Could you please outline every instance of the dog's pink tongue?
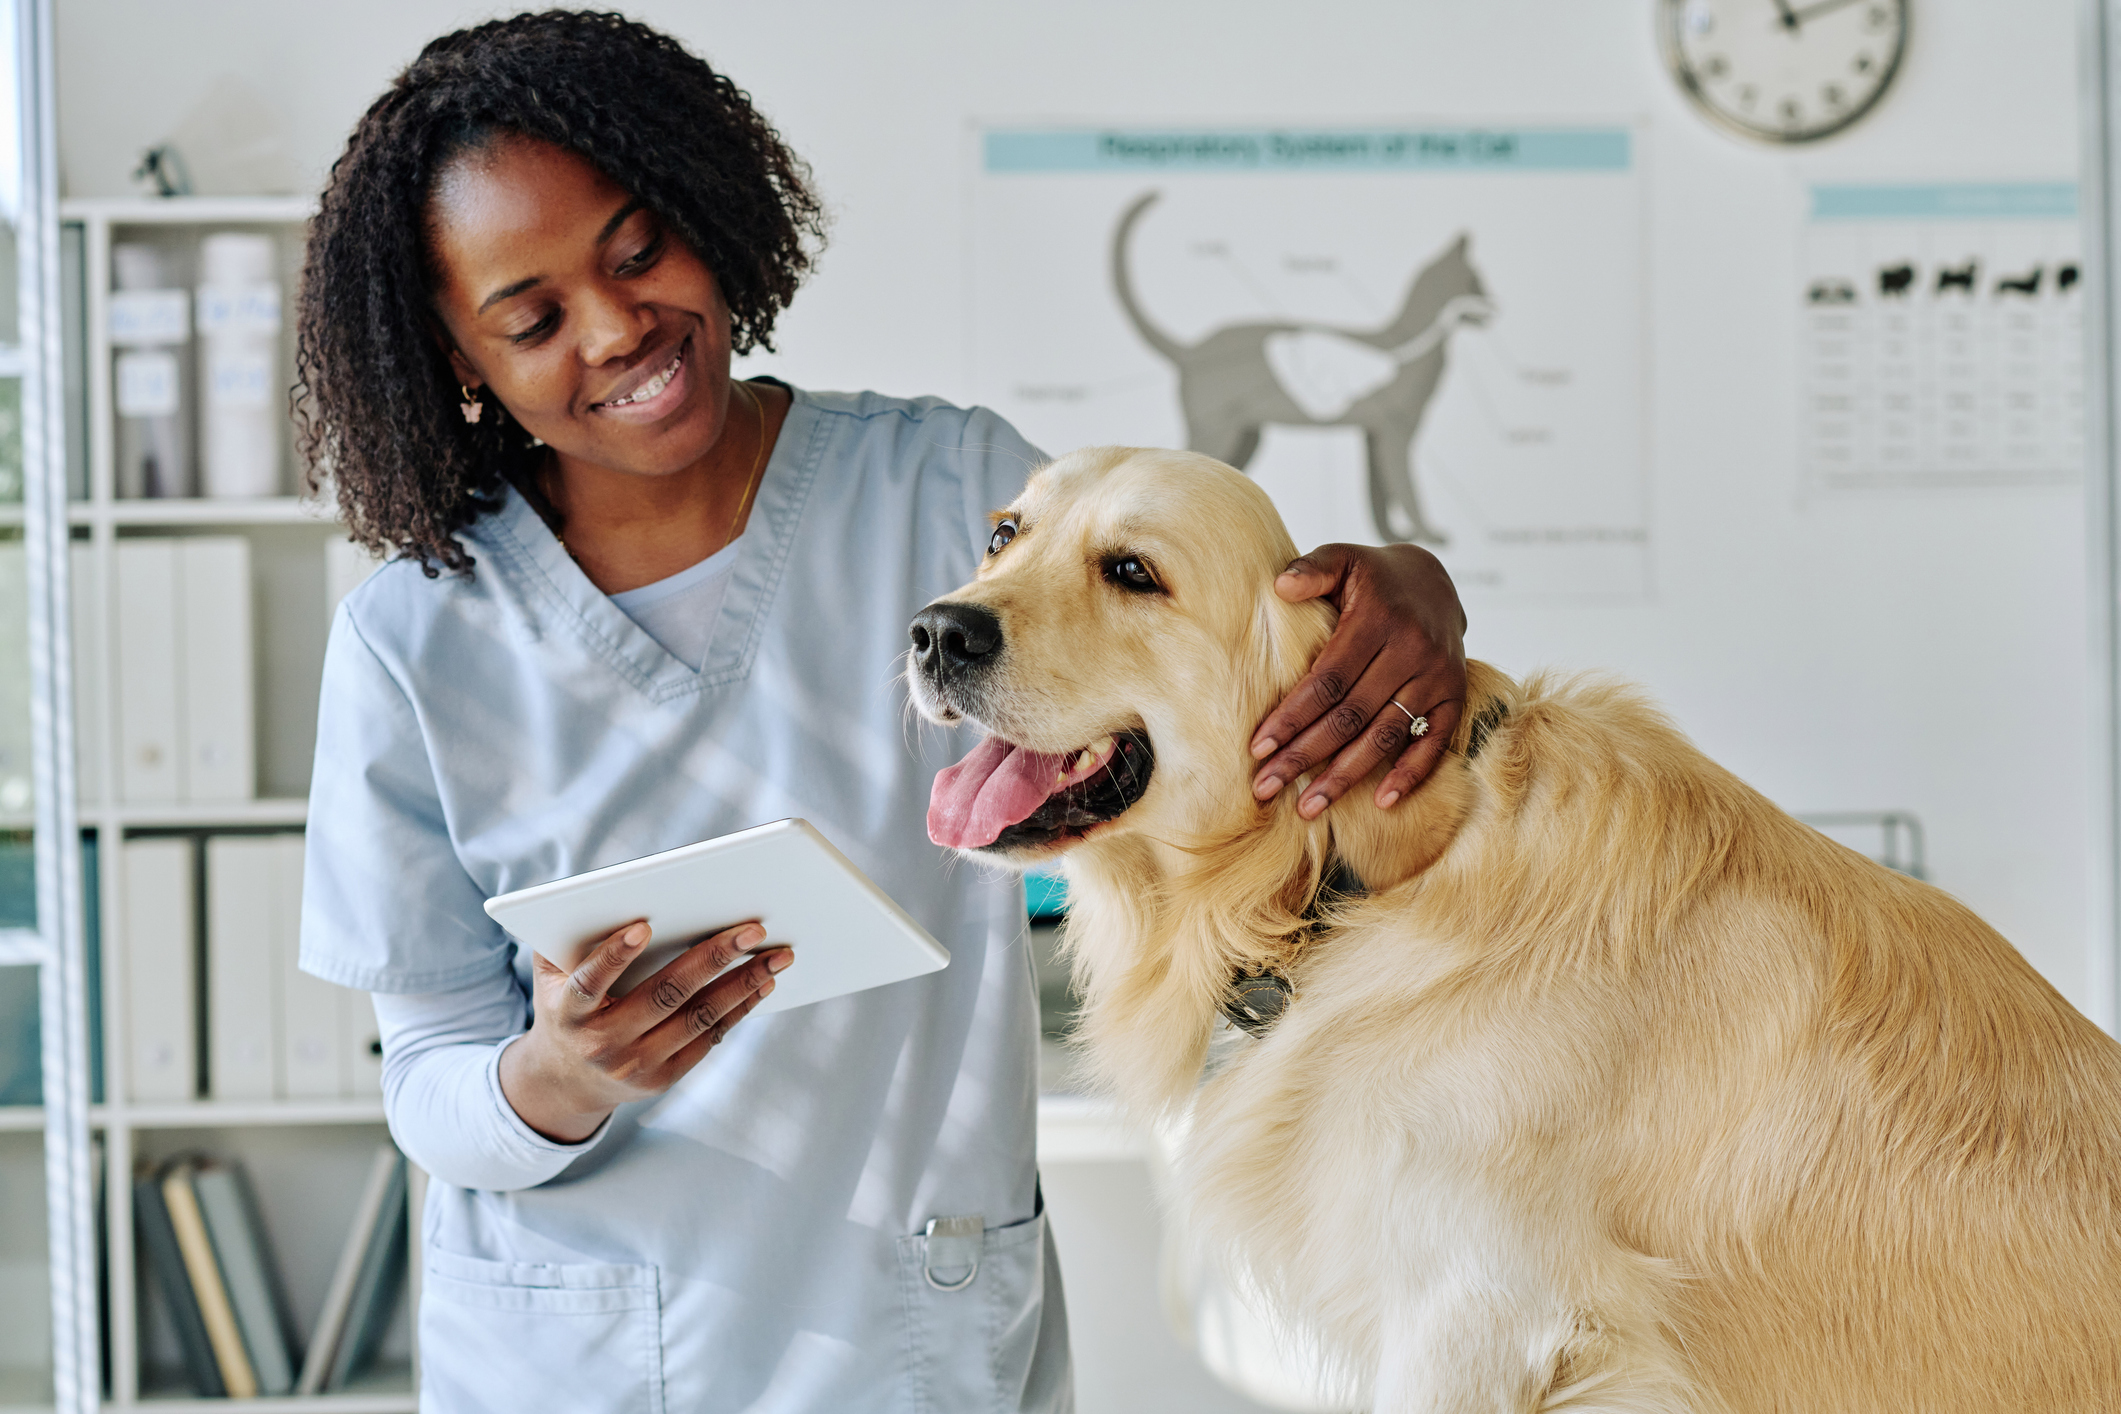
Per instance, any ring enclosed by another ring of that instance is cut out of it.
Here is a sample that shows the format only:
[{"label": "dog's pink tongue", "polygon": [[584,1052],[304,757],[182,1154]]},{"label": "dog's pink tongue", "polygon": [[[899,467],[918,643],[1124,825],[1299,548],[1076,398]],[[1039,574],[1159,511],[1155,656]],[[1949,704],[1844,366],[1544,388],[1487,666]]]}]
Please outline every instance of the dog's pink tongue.
[{"label": "dog's pink tongue", "polygon": [[1065,764],[1066,756],[1041,754],[989,737],[958,763],[938,773],[932,787],[928,821],[930,838],[944,847],[971,849],[989,845],[1008,827],[1029,817],[1049,797]]}]

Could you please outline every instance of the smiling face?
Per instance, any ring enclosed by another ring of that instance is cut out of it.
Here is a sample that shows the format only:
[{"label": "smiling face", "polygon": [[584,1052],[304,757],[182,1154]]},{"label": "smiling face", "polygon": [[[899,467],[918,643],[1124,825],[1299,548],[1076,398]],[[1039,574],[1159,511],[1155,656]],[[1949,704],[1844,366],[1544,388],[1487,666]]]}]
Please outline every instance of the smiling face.
[{"label": "smiling face", "polygon": [[981,747],[937,778],[929,816],[937,843],[1027,863],[1091,839],[1145,829],[1175,839],[1232,811],[1255,811],[1249,788],[1249,735],[1273,695],[1293,681],[1327,630],[1330,611],[1317,603],[1290,607],[1272,593],[1273,579],[1296,552],[1269,499],[1253,482],[1222,464],[1192,453],[1100,448],[1074,453],[1038,473],[1015,504],[998,514],[986,558],[974,582],[925,608],[911,626],[910,678],[917,707],[932,721],[974,721],[991,735]]},{"label": "smiling face", "polygon": [[638,475],[667,476],[697,464],[720,440],[729,404],[729,316],[714,275],[654,213],[580,157],[540,141],[504,136],[455,158],[437,178],[429,208],[430,246],[436,274],[436,306],[450,342],[452,366],[462,383],[486,387],[527,431],[546,442],[561,459]]}]

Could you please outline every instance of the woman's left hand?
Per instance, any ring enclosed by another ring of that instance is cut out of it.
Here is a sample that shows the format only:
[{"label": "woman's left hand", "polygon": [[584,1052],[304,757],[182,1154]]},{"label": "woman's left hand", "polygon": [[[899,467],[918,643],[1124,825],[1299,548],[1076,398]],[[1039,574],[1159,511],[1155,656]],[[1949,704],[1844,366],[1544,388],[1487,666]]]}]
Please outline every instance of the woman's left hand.
[{"label": "woman's left hand", "polygon": [[[1251,745],[1255,760],[1265,758],[1254,779],[1254,795],[1267,801],[1285,785],[1331,759],[1307,787],[1298,807],[1303,818],[1312,819],[1385,760],[1397,759],[1374,793],[1377,805],[1389,809],[1429,775],[1440,759],[1463,711],[1466,693],[1465,616],[1448,573],[1431,552],[1406,543],[1379,548],[1337,543],[1323,546],[1293,561],[1276,580],[1276,592],[1288,603],[1326,597],[1340,610],[1338,624],[1306,675],[1261,725]],[[1427,733],[1413,737],[1409,713],[1427,721]]]}]

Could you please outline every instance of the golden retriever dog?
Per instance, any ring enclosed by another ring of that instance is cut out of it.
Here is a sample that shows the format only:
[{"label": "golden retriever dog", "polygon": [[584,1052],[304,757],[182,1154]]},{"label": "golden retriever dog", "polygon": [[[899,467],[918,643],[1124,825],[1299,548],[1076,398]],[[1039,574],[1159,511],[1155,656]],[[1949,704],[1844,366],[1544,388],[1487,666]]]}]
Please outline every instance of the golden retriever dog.
[{"label": "golden retriever dog", "polygon": [[[1444,765],[1391,812],[1355,789],[1313,823],[1295,813],[1296,788],[1263,805],[1251,798],[1249,736],[1330,633],[1331,607],[1280,602],[1271,581],[1296,551],[1265,493],[1237,472],[1191,453],[1092,448],[1050,464],[1002,514],[978,577],[915,620],[910,679],[931,720],[977,722],[991,739],[935,782],[930,831],[944,845],[1022,866],[1061,857],[1073,902],[1068,928],[1087,1070],[1142,1118],[1186,1116],[1179,1186],[1188,1222],[1281,1316],[1330,1351],[1376,1411],[1850,1411],[1941,1414],[2121,1410],[2121,1049],[2061,999],[2005,941],[1942,891],[1881,868],[1799,824],[1700,753],[1636,693],[1606,683],[1511,679],[1475,663],[1466,713]],[[1287,990],[1279,1013],[1238,1000],[1240,980]],[[1203,1062],[1226,1016],[1247,1022],[1205,1080]]]}]

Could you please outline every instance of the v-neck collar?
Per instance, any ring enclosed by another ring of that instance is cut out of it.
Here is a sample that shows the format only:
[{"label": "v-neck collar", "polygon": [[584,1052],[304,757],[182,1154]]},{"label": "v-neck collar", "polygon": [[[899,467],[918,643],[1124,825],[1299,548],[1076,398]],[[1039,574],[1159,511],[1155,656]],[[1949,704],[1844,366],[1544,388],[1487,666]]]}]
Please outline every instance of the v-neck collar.
[{"label": "v-neck collar", "polygon": [[823,454],[827,420],[801,390],[790,388],[791,405],[761,476],[746,530],[737,542],[728,585],[702,664],[697,670],[672,655],[589,580],[527,500],[511,486],[505,489],[502,503],[473,527],[473,538],[484,543],[552,617],[551,628],[568,632],[651,700],[659,703],[741,682],[749,672]]}]

